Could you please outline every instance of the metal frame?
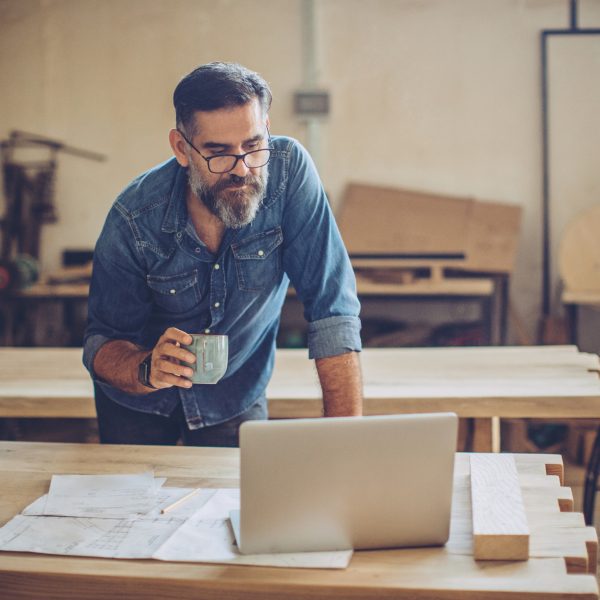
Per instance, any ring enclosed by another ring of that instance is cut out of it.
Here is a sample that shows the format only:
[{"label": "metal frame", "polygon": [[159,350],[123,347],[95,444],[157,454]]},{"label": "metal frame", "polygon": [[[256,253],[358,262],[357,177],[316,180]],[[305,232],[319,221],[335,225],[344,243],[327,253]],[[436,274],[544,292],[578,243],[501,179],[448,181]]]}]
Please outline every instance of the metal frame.
[{"label": "metal frame", "polygon": [[542,247],[543,263],[542,296],[542,312],[544,317],[551,317],[551,264],[550,241],[550,193],[549,170],[549,134],[548,111],[548,39],[553,36],[581,36],[600,35],[600,28],[578,28],[577,0],[570,0],[570,27],[566,29],[550,29],[541,31],[541,101],[542,123],[542,214],[543,224]]},{"label": "metal frame", "polygon": [[[543,193],[542,203],[543,231],[543,264],[542,301],[543,317],[550,317],[551,311],[551,264],[550,241],[550,194],[549,171],[549,135],[548,112],[548,40],[553,36],[585,36],[600,35],[600,28],[578,28],[578,7],[577,0],[570,0],[570,27],[566,29],[560,29],[542,30],[540,39],[541,45],[542,135],[542,145],[543,177],[542,181]],[[584,493],[583,508],[586,524],[592,524],[597,486],[597,481],[600,474],[600,429],[599,427],[593,449],[586,471]],[[572,322],[572,327],[577,327],[576,317]]]}]

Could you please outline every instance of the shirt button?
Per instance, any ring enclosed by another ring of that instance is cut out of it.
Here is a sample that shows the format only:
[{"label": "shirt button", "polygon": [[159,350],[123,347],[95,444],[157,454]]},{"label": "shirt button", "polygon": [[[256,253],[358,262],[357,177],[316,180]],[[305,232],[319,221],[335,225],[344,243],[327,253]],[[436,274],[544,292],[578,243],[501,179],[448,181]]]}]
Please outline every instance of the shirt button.
[{"label": "shirt button", "polygon": [[259,250],[258,252],[258,256],[262,256],[260,257],[264,256],[264,252],[263,250]]},{"label": "shirt button", "polygon": [[176,237],[176,238],[180,240],[182,238],[182,234],[181,232],[177,232]]},{"label": "shirt button", "polygon": [[169,293],[172,295],[176,294],[176,290],[175,289],[171,289],[170,288]]},{"label": "shirt button", "polygon": [[210,333],[210,329],[205,329],[204,332],[205,334],[209,334]]},{"label": "shirt button", "polygon": [[215,270],[219,270],[220,266],[219,264],[215,264],[214,267]]},{"label": "shirt button", "polygon": [[197,253],[197,254],[201,252],[201,248],[200,247],[196,247],[195,249],[195,253]]},{"label": "shirt button", "polygon": [[215,308],[217,308],[221,305],[220,304],[219,302],[215,302],[214,305]]}]

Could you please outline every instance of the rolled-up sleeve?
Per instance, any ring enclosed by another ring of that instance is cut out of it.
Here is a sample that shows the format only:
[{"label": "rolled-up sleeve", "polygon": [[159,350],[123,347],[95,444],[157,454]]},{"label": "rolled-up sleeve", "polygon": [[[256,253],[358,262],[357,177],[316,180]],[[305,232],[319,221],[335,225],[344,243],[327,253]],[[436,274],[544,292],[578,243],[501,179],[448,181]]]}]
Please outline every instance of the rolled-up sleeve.
[{"label": "rolled-up sleeve", "polygon": [[101,335],[97,334],[89,336],[85,339],[83,350],[83,363],[95,381],[97,377],[93,368],[95,356],[102,345],[111,339]]},{"label": "rolled-up sleeve", "polygon": [[308,340],[309,358],[316,359],[339,355],[349,352],[361,350],[360,326],[361,326],[359,317],[345,316],[334,316],[309,323],[308,330]]},{"label": "rolled-up sleeve", "polygon": [[296,142],[291,145],[288,190],[283,220],[284,232],[284,268],[304,306],[304,316],[308,323],[309,358],[322,358],[361,350],[360,329],[360,304],[357,297],[355,276],[346,250],[313,162],[307,152]]}]

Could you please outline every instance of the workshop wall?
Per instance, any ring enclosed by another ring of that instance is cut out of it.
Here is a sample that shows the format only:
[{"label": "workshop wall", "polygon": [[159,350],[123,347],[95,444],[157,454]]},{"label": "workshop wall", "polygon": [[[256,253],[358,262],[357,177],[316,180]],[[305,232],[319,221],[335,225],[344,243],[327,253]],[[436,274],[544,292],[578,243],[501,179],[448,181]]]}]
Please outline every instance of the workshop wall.
[{"label": "workshop wall", "polygon": [[[515,306],[533,337],[539,314],[541,271],[541,141],[539,31],[569,26],[569,3],[565,0],[316,0],[314,4],[314,47],[316,86],[330,92],[332,113],[310,128],[293,113],[293,93],[304,86],[307,31],[303,27],[306,4],[297,0],[0,0],[0,136],[5,137],[14,128],[54,137],[71,145],[106,154],[109,160],[101,163],[61,154],[56,193],[59,222],[44,227],[42,264],[47,269],[58,267],[63,247],[92,247],[111,203],[125,184],[143,170],[171,156],[166,134],[173,123],[171,92],[180,78],[198,64],[214,60],[237,61],[260,72],[273,85],[274,101],[271,115],[273,132],[291,135],[310,145],[335,208],[349,180],[520,204],[524,209],[521,244],[511,290]],[[600,28],[600,2],[579,0],[579,26]],[[571,87],[598,86],[598,75],[581,68],[564,79]],[[594,194],[598,202],[600,182],[585,180],[583,207]],[[562,209],[559,217],[565,222],[574,215]]]}]

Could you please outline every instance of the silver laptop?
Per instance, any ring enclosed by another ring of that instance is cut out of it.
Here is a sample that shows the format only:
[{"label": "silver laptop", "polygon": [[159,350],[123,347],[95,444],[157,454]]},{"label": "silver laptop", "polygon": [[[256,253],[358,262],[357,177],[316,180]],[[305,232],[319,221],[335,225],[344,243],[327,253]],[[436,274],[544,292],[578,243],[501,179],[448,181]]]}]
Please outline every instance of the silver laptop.
[{"label": "silver laptop", "polygon": [[458,420],[454,413],[419,414],[245,422],[240,429],[241,472],[240,477],[240,511],[231,514],[231,520],[241,553],[273,553],[441,545],[448,541]]}]

